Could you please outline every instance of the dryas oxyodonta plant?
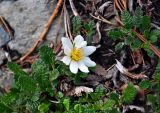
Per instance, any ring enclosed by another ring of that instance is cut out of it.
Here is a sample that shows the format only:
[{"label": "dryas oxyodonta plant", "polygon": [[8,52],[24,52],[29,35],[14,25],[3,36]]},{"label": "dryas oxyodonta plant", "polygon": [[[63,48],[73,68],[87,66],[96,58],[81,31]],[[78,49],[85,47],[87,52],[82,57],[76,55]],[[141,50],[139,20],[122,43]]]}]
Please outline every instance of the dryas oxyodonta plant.
[{"label": "dryas oxyodonta plant", "polygon": [[73,42],[68,38],[64,37],[63,36],[61,40],[62,42],[62,48],[63,46],[65,56],[63,57],[61,61],[62,61],[67,65],[69,65],[70,71],[75,74],[78,72],[78,69],[83,72],[86,73],[88,73],[89,72],[88,67],[92,67],[96,66],[96,63],[89,58],[89,54],[90,56],[94,51],[95,53],[96,47],[94,46],[87,46],[87,41],[84,41],[84,39],[81,35],[77,35],[74,40]]}]

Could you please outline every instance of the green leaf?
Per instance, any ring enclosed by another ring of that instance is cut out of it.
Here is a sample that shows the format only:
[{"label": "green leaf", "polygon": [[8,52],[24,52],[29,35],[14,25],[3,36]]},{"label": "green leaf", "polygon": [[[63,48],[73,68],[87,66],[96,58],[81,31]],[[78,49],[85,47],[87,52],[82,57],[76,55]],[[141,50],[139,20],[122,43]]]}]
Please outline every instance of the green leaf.
[{"label": "green leaf", "polygon": [[4,104],[9,105],[13,103],[14,103],[18,96],[16,93],[12,92],[6,94],[4,94],[1,99],[1,102],[6,103]]},{"label": "green leaf", "polygon": [[131,103],[134,99],[137,93],[137,91],[133,84],[134,83],[129,83],[126,89],[124,90],[122,95],[122,99],[124,103]]},{"label": "green leaf", "polygon": [[129,36],[125,38],[124,43],[125,45],[129,45],[133,42],[134,38],[134,37],[129,35]]},{"label": "green leaf", "polygon": [[[38,113],[40,111],[38,110],[39,102],[38,101],[34,102],[30,100],[27,100],[26,105],[25,105],[27,110],[28,110],[33,113]],[[19,104],[19,106],[20,106],[20,105]]]},{"label": "green leaf", "polygon": [[82,108],[83,107],[79,104],[76,104],[74,107],[75,112],[78,113],[83,113]]},{"label": "green leaf", "polygon": [[145,89],[149,88],[149,86],[150,88],[152,84],[151,83],[149,80],[144,80],[139,83],[140,88]]},{"label": "green leaf", "polygon": [[26,75],[27,76],[20,76],[18,77],[18,81],[16,83],[19,88],[20,86],[20,90],[25,92],[28,93],[26,92],[30,93],[34,93],[36,91],[37,85],[36,87],[36,82],[30,77]]},{"label": "green leaf", "polygon": [[56,69],[55,69],[52,71],[51,72],[50,80],[52,81],[58,78],[59,74],[60,75],[58,70]]},{"label": "green leaf", "polygon": [[131,29],[133,26],[133,18],[129,12],[125,10],[124,10],[121,15],[121,19],[126,29]]},{"label": "green leaf", "polygon": [[151,21],[149,17],[147,16],[143,16],[142,19],[142,26],[144,30],[149,29],[150,29],[151,25]]},{"label": "green leaf", "polygon": [[111,92],[110,99],[111,99],[117,102],[118,102],[119,98],[119,95],[118,94],[113,92],[112,94]]},{"label": "green leaf", "polygon": [[148,94],[147,96],[147,100],[153,104],[155,104],[157,99],[156,96],[155,96],[152,94]]},{"label": "green leaf", "polygon": [[3,110],[3,113],[12,113],[13,111],[13,110],[4,104],[2,103],[0,103],[0,111],[2,112]]},{"label": "green leaf", "polygon": [[49,111],[49,106],[51,105],[46,103],[42,103],[38,106],[38,111],[39,109],[40,113],[45,113]]},{"label": "green leaf", "polygon": [[146,29],[145,31],[144,29],[143,35],[144,33],[144,37],[148,39],[150,36],[150,29]]},{"label": "green leaf", "polygon": [[160,30],[156,29],[154,30],[152,30],[150,34],[151,35],[159,36],[160,34]]},{"label": "green leaf", "polygon": [[117,51],[122,49],[125,44],[123,43],[125,42],[118,42],[120,43],[116,44],[115,49]]},{"label": "green leaf", "polygon": [[33,93],[35,91],[36,87],[36,82],[26,73],[15,63],[11,62],[10,63],[9,61],[8,66],[14,73],[14,77],[16,85],[20,88],[21,91],[24,91],[29,93]]},{"label": "green leaf", "polygon": [[125,35],[120,29],[112,29],[114,30],[110,30],[108,33],[108,36],[114,40],[120,39],[121,37]]},{"label": "green leaf", "polygon": [[115,103],[115,101],[111,99],[109,99],[104,103],[103,108],[103,110],[112,110],[113,107]]},{"label": "green leaf", "polygon": [[72,25],[73,29],[73,33],[78,34],[76,35],[80,34],[80,30],[82,26],[81,18],[79,16],[75,16],[74,18],[73,16],[72,23],[73,27]]},{"label": "green leaf", "polygon": [[92,42],[92,37],[95,32],[96,32],[94,27],[95,25],[94,21],[90,21],[89,23],[85,23],[83,26],[86,32],[87,42],[90,43]]},{"label": "green leaf", "polygon": [[133,19],[133,25],[137,27],[138,28],[139,28],[141,24],[141,20],[143,16],[143,12],[140,7],[137,7],[134,14]]},{"label": "green leaf", "polygon": [[58,98],[63,98],[64,96],[65,95],[61,92],[58,92],[57,95]]},{"label": "green leaf", "polygon": [[131,45],[131,49],[134,51],[141,48],[143,43],[138,39],[135,39],[133,43]]},{"label": "green leaf", "polygon": [[14,62],[8,62],[7,66],[8,66],[10,70],[14,72],[15,74],[22,75],[29,75],[21,69],[19,65],[18,65]]},{"label": "green leaf", "polygon": [[49,78],[50,76],[50,71],[48,66],[44,64],[45,63],[41,60],[39,60],[33,64],[32,67],[33,74],[34,78],[38,83],[42,91],[48,91],[48,89],[52,89],[51,83]]},{"label": "green leaf", "polygon": [[66,110],[69,111],[70,107],[70,100],[68,99],[64,99],[63,102],[63,104]]},{"label": "green leaf", "polygon": [[149,49],[150,47],[150,42],[148,41],[145,43],[144,43],[142,47],[145,49]]},{"label": "green leaf", "polygon": [[150,57],[153,58],[154,57],[154,53],[151,49],[150,51],[150,48],[146,49],[145,50]]},{"label": "green leaf", "polygon": [[39,55],[40,53],[40,57],[42,60],[43,61],[50,66],[52,66],[54,64],[55,54],[54,54],[52,49],[47,46],[43,46],[40,48]]},{"label": "green leaf", "polygon": [[157,42],[157,38],[159,38],[155,35],[150,36],[149,38],[151,42],[152,43],[153,43]]}]

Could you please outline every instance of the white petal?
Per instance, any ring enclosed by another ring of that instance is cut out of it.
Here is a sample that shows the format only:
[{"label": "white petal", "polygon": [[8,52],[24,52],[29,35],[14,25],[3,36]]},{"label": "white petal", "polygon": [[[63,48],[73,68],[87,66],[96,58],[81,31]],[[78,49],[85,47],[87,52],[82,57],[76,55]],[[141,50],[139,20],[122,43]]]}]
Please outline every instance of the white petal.
[{"label": "white petal", "polygon": [[85,73],[88,73],[89,72],[88,67],[83,63],[85,62],[80,61],[79,63],[78,61],[78,66],[81,71]]},{"label": "white petal", "polygon": [[61,39],[63,48],[67,47],[66,46],[71,49],[73,48],[73,45],[70,39],[65,37],[62,37]]},{"label": "white petal", "polygon": [[90,57],[85,57],[83,60],[84,64],[88,67],[92,67],[96,66],[96,63],[89,58]]},{"label": "white petal", "polygon": [[87,43],[88,42],[84,41],[82,42],[78,45],[75,45],[76,48],[81,48],[87,46]]},{"label": "white petal", "polygon": [[66,46],[64,49],[64,51],[65,55],[70,56],[71,52],[71,49],[70,48]]},{"label": "white petal", "polygon": [[74,61],[71,61],[70,66],[70,71],[75,74],[78,72],[78,63]]},{"label": "white petal", "polygon": [[70,57],[66,56],[64,56],[61,61],[63,61],[63,63],[66,63],[64,64],[69,65],[71,61]]},{"label": "white petal", "polygon": [[77,35],[74,40],[73,43],[76,45],[74,46],[78,48],[81,44],[82,43],[84,43],[84,39],[81,35]]},{"label": "white petal", "polygon": [[96,47],[92,46],[85,46],[87,47],[83,47],[85,57],[86,56],[88,56],[92,54],[96,49]]}]

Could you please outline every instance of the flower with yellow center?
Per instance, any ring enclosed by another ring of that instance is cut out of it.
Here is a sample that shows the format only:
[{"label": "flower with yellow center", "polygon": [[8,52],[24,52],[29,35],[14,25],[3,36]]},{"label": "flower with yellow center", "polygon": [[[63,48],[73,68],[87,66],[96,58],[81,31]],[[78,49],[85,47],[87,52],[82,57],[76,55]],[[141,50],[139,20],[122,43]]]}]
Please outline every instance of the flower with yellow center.
[{"label": "flower with yellow center", "polygon": [[96,63],[91,60],[88,56],[92,54],[96,49],[96,47],[92,46],[87,46],[87,43],[81,35],[77,35],[79,36],[76,36],[73,42],[68,38],[64,37],[63,36],[61,40],[62,42],[62,48],[63,46],[65,56],[62,59],[63,62],[67,65],[69,65],[70,71],[75,74],[78,72],[78,69],[83,72],[87,73],[89,72],[88,67],[92,67],[96,66]]}]

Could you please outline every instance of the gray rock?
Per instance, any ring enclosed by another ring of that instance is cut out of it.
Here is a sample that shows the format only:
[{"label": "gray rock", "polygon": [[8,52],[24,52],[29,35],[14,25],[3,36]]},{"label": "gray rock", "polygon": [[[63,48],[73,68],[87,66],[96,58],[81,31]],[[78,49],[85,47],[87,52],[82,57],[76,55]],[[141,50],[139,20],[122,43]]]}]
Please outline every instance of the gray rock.
[{"label": "gray rock", "polygon": [[[46,0],[19,0],[15,1],[4,1],[0,2],[0,15],[4,17],[8,21],[15,31],[15,38],[11,41],[8,44],[10,48],[16,50],[20,53],[23,54],[27,52],[30,47],[32,47],[32,46],[37,39],[44,28],[44,26],[49,18],[54,8],[55,4],[56,3],[50,4],[46,4]],[[55,31],[58,20],[57,18],[53,23],[52,27],[50,30],[49,34],[47,35],[47,39],[51,41],[54,41],[55,37]],[[2,59],[0,56],[0,63]],[[63,30],[61,30],[61,34]]]},{"label": "gray rock", "polygon": [[3,62],[3,58],[4,60],[6,58],[4,52],[5,51],[0,50],[0,64],[4,63]]}]

